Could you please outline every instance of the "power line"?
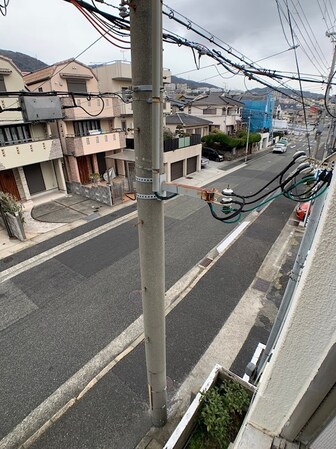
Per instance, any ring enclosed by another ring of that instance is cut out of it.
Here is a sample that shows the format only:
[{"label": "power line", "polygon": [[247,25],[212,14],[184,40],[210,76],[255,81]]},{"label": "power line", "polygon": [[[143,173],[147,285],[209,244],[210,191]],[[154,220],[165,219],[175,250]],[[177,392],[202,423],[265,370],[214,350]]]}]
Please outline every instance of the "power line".
[{"label": "power line", "polygon": [[[311,154],[310,140],[309,137],[308,129],[307,118],[304,100],[302,87],[302,83],[300,77],[300,72],[296,49],[294,51],[297,70],[299,79],[299,83],[302,102],[303,108],[304,117],[307,135],[307,139],[309,155]],[[288,21],[290,29],[292,39],[293,47],[294,45],[294,34],[291,21],[291,15],[289,10],[288,1],[289,0],[285,0],[285,3],[287,7],[288,17]]]}]

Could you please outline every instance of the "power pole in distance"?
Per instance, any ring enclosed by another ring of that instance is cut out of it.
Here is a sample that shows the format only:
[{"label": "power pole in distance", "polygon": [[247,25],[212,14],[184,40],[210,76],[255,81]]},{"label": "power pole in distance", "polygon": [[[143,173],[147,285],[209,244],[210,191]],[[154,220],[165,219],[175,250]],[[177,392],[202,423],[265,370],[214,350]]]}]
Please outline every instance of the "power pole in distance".
[{"label": "power pole in distance", "polygon": [[165,283],[164,248],[164,223],[163,202],[158,200],[154,193],[153,180],[157,181],[161,167],[153,166],[153,154],[155,165],[163,162],[158,161],[158,148],[153,145],[162,147],[162,96],[160,87],[162,82],[162,5],[160,0],[143,1],[139,0],[133,0],[128,3],[130,10],[131,32],[131,48],[133,95],[135,161],[137,188],[138,225],[141,279],[147,374],[149,393],[149,400],[153,426],[162,427],[167,421],[166,392],[166,360],[165,337],[165,309],[164,305]]},{"label": "power pole in distance", "polygon": [[[325,95],[326,102],[328,102],[329,98],[329,94],[331,87],[331,83],[334,75],[336,60],[336,33],[326,33],[327,37],[331,37],[332,41],[334,44],[334,50],[333,57],[328,78],[327,87]],[[326,108],[324,108],[320,117],[318,128],[316,132],[316,145],[315,150],[313,153],[313,157],[316,157],[317,154],[320,146],[321,135],[323,131],[325,118],[326,118],[327,112]]]}]

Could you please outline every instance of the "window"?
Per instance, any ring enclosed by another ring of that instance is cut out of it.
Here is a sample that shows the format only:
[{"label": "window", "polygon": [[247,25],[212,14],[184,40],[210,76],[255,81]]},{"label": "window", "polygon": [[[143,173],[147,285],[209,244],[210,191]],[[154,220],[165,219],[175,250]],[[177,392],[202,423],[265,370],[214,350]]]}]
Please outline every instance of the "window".
[{"label": "window", "polygon": [[216,115],[216,108],[206,108],[208,109],[203,109],[203,114],[206,115]]},{"label": "window", "polygon": [[4,80],[4,76],[2,75],[0,75],[0,92],[6,92],[6,88]]},{"label": "window", "polygon": [[14,125],[12,126],[0,127],[0,145],[10,145],[14,144],[27,142],[32,140],[29,128],[27,125]]},{"label": "window", "polygon": [[71,92],[75,93],[78,92],[83,93],[87,93],[87,90],[86,81],[81,79],[66,79],[67,83],[68,91]]},{"label": "window", "polygon": [[74,122],[74,128],[75,136],[85,136],[90,134],[89,130],[90,131],[96,130],[100,130],[100,120],[83,120],[85,121],[80,121]]}]

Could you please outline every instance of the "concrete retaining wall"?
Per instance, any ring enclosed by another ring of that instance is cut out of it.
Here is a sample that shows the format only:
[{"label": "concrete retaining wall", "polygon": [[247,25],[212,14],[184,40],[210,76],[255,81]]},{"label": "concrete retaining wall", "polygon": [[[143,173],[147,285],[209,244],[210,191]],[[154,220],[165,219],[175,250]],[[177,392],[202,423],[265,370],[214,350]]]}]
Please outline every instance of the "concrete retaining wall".
[{"label": "concrete retaining wall", "polygon": [[111,189],[107,186],[96,185],[98,186],[91,185],[93,186],[88,187],[79,183],[73,182],[67,182],[67,189],[69,193],[73,193],[111,206],[113,204],[112,199]]}]

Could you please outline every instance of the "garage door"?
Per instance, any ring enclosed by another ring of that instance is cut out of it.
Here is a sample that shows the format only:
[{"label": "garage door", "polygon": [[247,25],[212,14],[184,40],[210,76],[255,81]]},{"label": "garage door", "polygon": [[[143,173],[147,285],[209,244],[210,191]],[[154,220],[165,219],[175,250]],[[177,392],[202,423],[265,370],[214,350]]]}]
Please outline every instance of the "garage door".
[{"label": "garage door", "polygon": [[23,167],[30,194],[32,195],[38,193],[45,191],[46,189],[41,169],[40,164],[34,164],[27,166]]},{"label": "garage door", "polygon": [[186,159],[188,160],[187,161],[187,174],[189,174],[193,173],[197,171],[197,156]]},{"label": "garage door", "polygon": [[171,179],[172,181],[179,178],[183,176],[183,161],[179,161],[171,164]]}]

